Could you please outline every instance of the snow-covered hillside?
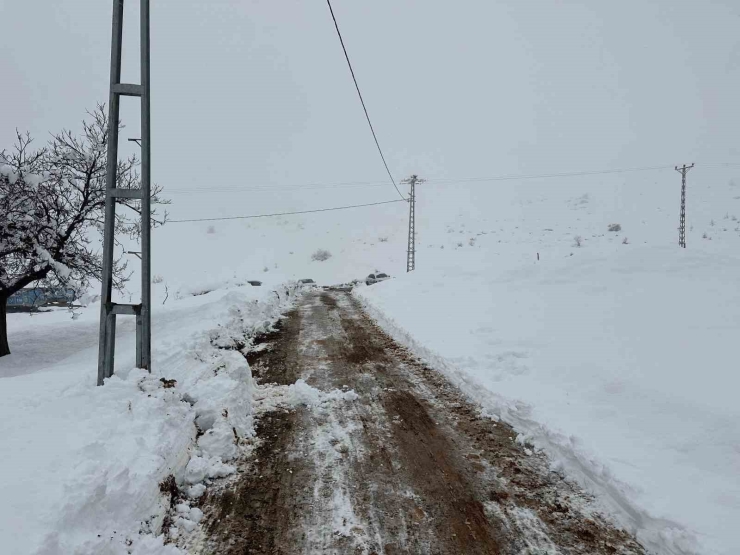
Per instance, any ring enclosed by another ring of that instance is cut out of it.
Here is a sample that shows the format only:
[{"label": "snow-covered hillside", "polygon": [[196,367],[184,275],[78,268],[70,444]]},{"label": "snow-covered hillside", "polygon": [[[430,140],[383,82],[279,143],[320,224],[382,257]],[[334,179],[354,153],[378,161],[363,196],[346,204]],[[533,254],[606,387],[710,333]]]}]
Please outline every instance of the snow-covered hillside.
[{"label": "snow-covered hillside", "polygon": [[[233,321],[233,312],[256,300],[260,308],[247,321],[258,327],[277,317],[280,307],[272,290],[285,280],[308,277],[327,284],[362,278],[375,269],[393,274],[394,280],[356,291],[387,329],[456,381],[489,412],[512,423],[526,440],[547,450],[561,469],[595,493],[606,507],[658,553],[730,554],[740,541],[731,524],[740,518],[739,464],[740,432],[734,398],[739,383],[733,370],[734,348],[740,329],[740,300],[736,286],[740,265],[740,173],[735,168],[699,166],[689,176],[687,250],[676,246],[680,176],[671,169],[614,175],[484,182],[429,180],[418,191],[417,271],[405,275],[407,203],[340,211],[260,219],[169,224],[153,233],[157,304],[154,325],[156,375],[191,384],[208,366],[193,366],[194,337]],[[142,378],[133,370],[132,324],[121,318],[115,384],[94,388],[98,308],[94,303],[74,321],[67,312],[9,316],[11,355],[0,360],[7,455],[3,459],[3,496],[16,500],[3,518],[2,540],[22,554],[45,544],[48,553],[87,541],[86,514],[98,494],[116,499],[116,508],[96,510],[111,531],[131,533],[156,499],[141,484],[155,484],[168,464],[185,473],[182,447],[190,445],[197,408],[169,411],[166,390],[157,387],[152,400],[137,392]],[[389,184],[231,193],[229,203],[210,202],[173,207],[174,218],[243,215],[381,201],[392,197]],[[333,254],[326,262],[310,259],[318,248]],[[264,281],[262,288],[235,287],[250,278]],[[137,299],[136,279],[122,296]],[[166,452],[180,458],[167,463]]]},{"label": "snow-covered hillside", "polygon": [[[466,390],[495,412],[516,425],[526,439],[548,449],[563,468],[603,498],[604,504],[649,545],[661,553],[731,553],[740,540],[730,524],[740,517],[740,492],[737,488],[740,436],[734,397],[739,381],[732,370],[734,344],[740,333],[740,301],[736,284],[740,269],[740,175],[735,167],[699,164],[689,175],[686,251],[676,246],[681,176],[671,168],[626,174],[483,182],[432,180],[418,188],[417,272],[405,276],[406,204],[271,219],[173,224],[157,232],[156,239],[168,244],[160,263],[176,269],[176,276],[197,275],[217,265],[223,273],[265,280],[310,277],[327,284],[345,281],[378,270],[390,272],[396,279],[359,293],[394,332],[437,361],[458,380],[468,379]],[[384,200],[381,188],[356,186],[327,191],[292,191],[290,210]],[[279,192],[254,195],[260,210],[233,205],[222,215],[268,212],[280,205]],[[311,261],[310,254],[321,247],[334,255],[326,262]],[[181,239],[189,250],[173,247]],[[619,224],[620,231],[609,231],[610,224]]]},{"label": "snow-covered hillside", "polygon": [[[740,517],[740,433],[735,345],[740,337],[740,223],[740,187],[730,179],[731,171],[707,171],[695,175],[689,190],[687,250],[676,247],[677,201],[676,174],[603,179],[581,178],[559,183],[519,183],[514,186],[494,185],[485,193],[466,188],[456,201],[448,196],[446,208],[459,217],[445,220],[446,234],[427,225],[421,230],[417,272],[357,292],[388,331],[449,376],[490,413],[516,426],[523,440],[545,449],[558,467],[593,491],[619,520],[657,553],[732,554],[740,545],[740,537],[734,524]],[[443,193],[431,188],[422,196],[429,210]],[[608,232],[609,224],[621,224],[621,231]]]},{"label": "snow-covered hillside", "polygon": [[[677,241],[680,175],[670,168],[646,172],[548,179],[476,182],[436,179],[418,187],[417,242],[419,269],[482,249],[501,260],[533,260],[539,252],[543,260],[571,253],[576,235],[582,237],[582,249],[620,248],[625,237],[630,245],[674,245]],[[228,221],[173,223],[154,231],[154,272],[175,283],[238,276],[275,282],[285,277],[310,277],[328,283],[363,277],[375,269],[397,275],[405,272],[408,206],[400,203],[334,212]],[[325,187],[249,189],[233,186],[230,191],[212,194],[173,192],[173,219],[224,217],[317,209],[398,199],[390,183]],[[689,175],[687,241],[690,248],[710,252],[731,252],[740,242],[734,217],[740,218],[740,173],[737,168],[699,165]],[[333,257],[324,262],[311,262],[311,254],[318,249],[328,249]],[[622,225],[622,232],[608,234],[607,227],[614,222]]]},{"label": "snow-covered hillside", "polygon": [[[321,283],[328,284],[360,278],[375,270],[384,271],[396,275],[405,271],[405,256],[408,206],[404,201],[390,204],[333,212],[228,221],[173,223],[156,230],[152,237],[156,255],[153,264],[153,272],[162,276],[166,282],[188,282],[239,277],[275,283],[288,279],[312,278]],[[216,201],[210,199],[201,210],[186,208],[176,212],[176,218],[233,216],[316,209],[393,200],[391,184],[384,183],[381,188],[354,186],[332,189],[249,192],[218,195]],[[310,256],[319,249],[329,250],[331,257],[324,261],[313,261]],[[175,212],[180,195],[173,195]]]}]

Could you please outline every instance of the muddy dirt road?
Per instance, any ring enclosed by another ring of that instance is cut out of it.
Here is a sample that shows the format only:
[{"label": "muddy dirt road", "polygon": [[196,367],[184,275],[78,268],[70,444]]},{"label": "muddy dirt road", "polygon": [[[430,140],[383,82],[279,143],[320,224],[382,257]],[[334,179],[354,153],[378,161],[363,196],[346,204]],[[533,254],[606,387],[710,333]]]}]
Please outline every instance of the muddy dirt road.
[{"label": "muddy dirt road", "polygon": [[338,395],[314,406],[274,410],[263,415],[256,424],[259,441],[255,452],[240,463],[238,478],[208,494],[203,503],[207,536],[198,551],[217,554],[472,554],[643,554],[643,550],[627,533],[615,529],[594,513],[587,497],[548,468],[548,460],[514,441],[516,434],[510,427],[485,417],[439,374],[425,367],[387,337],[364,313],[348,293],[338,292],[309,293],[284,320],[280,331],[265,339],[267,348],[251,355],[252,371],[260,383],[291,384],[301,379],[322,392],[354,390],[358,397]]}]

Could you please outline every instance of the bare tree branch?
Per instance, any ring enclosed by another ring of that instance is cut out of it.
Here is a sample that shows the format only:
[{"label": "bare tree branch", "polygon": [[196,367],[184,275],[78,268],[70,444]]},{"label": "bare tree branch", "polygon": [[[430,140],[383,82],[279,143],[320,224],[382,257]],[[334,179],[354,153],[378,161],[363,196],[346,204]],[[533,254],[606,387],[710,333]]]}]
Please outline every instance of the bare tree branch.
[{"label": "bare tree branch", "polygon": [[[102,270],[102,257],[100,244],[92,245],[90,231],[103,232],[108,130],[107,112],[102,104],[88,113],[89,117],[83,124],[80,136],[67,129],[52,135],[47,145],[37,150],[32,147],[32,137],[27,133],[16,132],[16,143],[9,152],[0,151],[0,212],[4,215],[0,225],[0,303],[13,293],[39,279],[47,284],[83,288],[99,278]],[[141,234],[140,201],[122,198],[120,204],[128,210],[116,211],[115,233],[136,239]],[[138,157],[132,156],[117,163],[116,188],[141,189]],[[120,289],[131,276],[125,260],[114,260],[114,285]],[[162,197],[162,187],[154,184],[151,191],[151,204],[165,205],[171,202]],[[163,225],[167,220],[167,211],[160,215],[155,208],[152,212],[153,227]]]}]

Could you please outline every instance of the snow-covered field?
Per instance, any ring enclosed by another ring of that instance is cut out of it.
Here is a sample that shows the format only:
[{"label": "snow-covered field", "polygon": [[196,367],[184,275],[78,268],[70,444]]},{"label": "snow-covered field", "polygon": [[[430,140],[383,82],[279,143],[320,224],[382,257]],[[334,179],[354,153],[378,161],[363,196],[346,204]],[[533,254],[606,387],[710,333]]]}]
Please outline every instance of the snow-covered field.
[{"label": "snow-covered field", "polygon": [[[523,436],[548,449],[566,472],[600,496],[607,508],[659,553],[734,554],[740,545],[740,538],[731,523],[740,519],[740,431],[734,399],[738,386],[733,347],[740,335],[740,302],[736,283],[740,272],[740,173],[737,168],[697,164],[688,181],[687,250],[677,248],[680,176],[671,168],[635,173],[515,181],[452,183],[430,181],[418,188],[417,271],[405,276],[406,205],[400,204],[341,212],[270,219],[170,225],[154,234],[166,243],[180,236],[207,262],[201,267],[169,250],[160,262],[194,279],[244,242],[253,246],[250,256],[220,264],[221,272],[275,279],[311,277],[324,284],[346,281],[379,269],[395,276],[390,282],[358,291],[379,318],[410,343],[458,380],[468,379],[467,392],[518,427]],[[348,204],[385,199],[360,186],[323,192],[291,192],[294,208]],[[279,206],[279,194],[255,197],[267,212]],[[326,262],[311,261],[310,254],[321,247],[334,255]],[[608,231],[610,224],[620,224],[621,231]]]},{"label": "snow-covered field", "polygon": [[[515,426],[526,440],[549,451],[556,464],[603,497],[604,502],[646,545],[676,553],[731,553],[728,547],[740,545],[740,536],[732,524],[740,519],[740,484],[737,477],[740,454],[740,409],[736,399],[740,378],[732,368],[740,325],[740,292],[735,284],[740,268],[740,260],[675,249],[638,247],[608,256],[584,252],[569,258],[503,269],[484,259],[467,269],[421,270],[409,278],[362,290],[361,295],[392,334],[442,370],[488,410]],[[700,550],[690,536],[696,534]]]},{"label": "snow-covered field", "polygon": [[[577,181],[551,190],[540,184],[501,188],[470,216],[447,224],[448,236],[422,229],[418,269],[405,277],[355,291],[392,335],[453,379],[489,412],[514,425],[522,439],[548,451],[555,465],[591,490],[644,544],[659,553],[731,555],[740,549],[740,422],[736,344],[740,338],[740,228],[740,186],[706,172],[690,192],[688,249],[676,247],[676,192],[639,178]],[[606,231],[610,223],[621,223],[620,232]],[[431,257],[433,244],[445,254]]]},{"label": "snow-covered field", "polygon": [[[158,485],[172,474],[184,490],[195,497],[202,492],[202,481],[233,472],[228,463],[253,434],[253,383],[247,362],[237,349],[248,347],[251,336],[269,329],[296,294],[293,287],[262,288],[238,287],[232,283],[206,295],[172,298],[154,310],[153,321],[155,331],[152,375],[134,368],[133,320],[120,318],[115,375],[102,387],[95,387],[99,304],[91,304],[73,321],[66,310],[35,315],[9,314],[10,340],[14,353],[0,360],[2,445],[0,464],[0,540],[3,554],[168,554],[180,552],[171,545],[165,547],[159,532],[170,502]],[[200,518],[196,509],[177,520],[186,529]],[[177,380],[176,388],[168,387],[160,379]],[[157,288],[158,303],[162,302],[165,292]],[[197,429],[205,433],[195,441]]]},{"label": "snow-covered field", "polygon": [[[561,469],[596,493],[603,505],[659,554],[736,554],[740,541],[735,524],[740,518],[740,415],[733,398],[739,386],[733,348],[740,336],[740,298],[736,284],[740,270],[740,171],[696,166],[689,187],[687,250],[676,247],[680,177],[672,169],[632,174],[502,182],[446,183],[431,181],[418,189],[417,272],[404,274],[407,207],[404,203],[321,214],[238,221],[169,224],[153,233],[156,306],[154,321],[154,377],[133,370],[133,325],[120,318],[115,378],[103,388],[94,388],[99,307],[93,303],[74,321],[67,312],[9,315],[11,355],[0,360],[0,417],[3,424],[3,456],[0,460],[0,497],[13,501],[0,505],[0,540],[10,553],[115,553],[131,537],[137,553],[161,553],[161,538],[137,535],[147,518],[155,532],[164,512],[157,484],[171,472],[187,485],[186,464],[196,450],[194,420],[204,411],[207,427],[222,415],[206,399],[242,403],[238,430],[250,435],[253,394],[243,357],[214,347],[210,338],[249,334],[271,323],[288,304],[271,292],[288,280],[306,277],[325,283],[345,282],[377,270],[392,274],[394,279],[356,292],[389,331],[451,377],[490,412],[512,423],[526,440],[547,450]],[[387,200],[388,195],[372,187],[291,191],[289,202],[271,191],[248,196],[255,204],[223,209],[223,216]],[[224,434],[196,449],[228,460],[232,423],[222,421]],[[190,474],[192,482],[221,467],[198,461]],[[232,364],[224,378],[204,379],[220,364]],[[159,377],[178,380],[177,395],[162,387]],[[316,249],[329,249],[332,257],[323,262],[310,259]],[[237,287],[247,279],[263,280],[261,288]],[[136,279],[122,298],[137,300]],[[186,393],[199,401],[192,407],[176,398]],[[606,230],[617,222],[622,231]]]}]

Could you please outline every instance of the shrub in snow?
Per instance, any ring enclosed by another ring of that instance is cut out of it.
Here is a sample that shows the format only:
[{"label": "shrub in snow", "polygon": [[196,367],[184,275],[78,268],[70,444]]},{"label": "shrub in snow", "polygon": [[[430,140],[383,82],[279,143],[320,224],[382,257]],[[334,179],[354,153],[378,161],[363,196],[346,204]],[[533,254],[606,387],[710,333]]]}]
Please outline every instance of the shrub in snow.
[{"label": "shrub in snow", "polygon": [[573,246],[580,247],[582,246],[582,242],[583,240],[581,236],[574,236],[574,242]]},{"label": "shrub in snow", "polygon": [[388,237],[379,237],[379,242],[383,243],[388,242]]},{"label": "shrub in snow", "polygon": [[330,252],[326,250],[322,249],[318,249],[318,250],[314,252],[311,256],[311,261],[324,261],[328,260],[332,256]]},{"label": "shrub in snow", "polygon": [[163,281],[163,277],[160,275],[154,275],[152,279],[152,282],[155,284],[162,283]]},{"label": "shrub in snow", "polygon": [[608,231],[613,232],[618,232],[622,229],[620,224],[616,223],[612,224],[611,223],[608,227]]}]

